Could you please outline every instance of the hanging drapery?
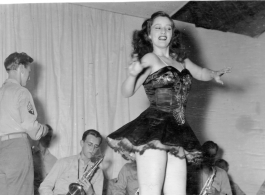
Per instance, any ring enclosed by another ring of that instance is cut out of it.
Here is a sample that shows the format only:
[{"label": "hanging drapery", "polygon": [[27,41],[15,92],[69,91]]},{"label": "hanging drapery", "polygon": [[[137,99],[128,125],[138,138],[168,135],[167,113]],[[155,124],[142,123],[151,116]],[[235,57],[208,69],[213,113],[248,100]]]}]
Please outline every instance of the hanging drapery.
[{"label": "hanging drapery", "polygon": [[[0,37],[1,45],[0,60],[2,64],[0,71],[0,79],[1,85],[7,76],[2,63],[8,55],[14,52],[25,52],[33,58],[34,62],[27,87],[32,93],[38,113],[38,120],[43,123],[48,123],[54,128],[55,136],[52,145],[51,150],[58,158],[80,153],[80,141],[84,131],[91,128],[98,130],[104,137],[130,120],[132,116],[128,99],[122,97],[120,93],[120,86],[126,75],[131,49],[130,40],[132,31],[142,24],[142,19],[136,19],[132,24],[128,24],[129,18],[123,15],[70,4],[14,4],[14,5],[0,5]],[[117,155],[104,143],[101,151],[105,153],[105,168],[111,174],[116,161],[118,171],[123,163],[121,157]]]}]

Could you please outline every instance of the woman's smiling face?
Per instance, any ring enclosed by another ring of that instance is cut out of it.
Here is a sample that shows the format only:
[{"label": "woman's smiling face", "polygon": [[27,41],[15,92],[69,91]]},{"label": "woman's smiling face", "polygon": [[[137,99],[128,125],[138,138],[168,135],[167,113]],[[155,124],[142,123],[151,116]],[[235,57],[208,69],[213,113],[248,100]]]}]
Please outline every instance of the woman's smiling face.
[{"label": "woman's smiling face", "polygon": [[172,24],[171,20],[166,17],[162,17],[160,16],[156,18],[155,18],[151,27],[149,37],[152,41],[153,45],[153,47],[157,47],[161,48],[168,47],[172,37]]}]

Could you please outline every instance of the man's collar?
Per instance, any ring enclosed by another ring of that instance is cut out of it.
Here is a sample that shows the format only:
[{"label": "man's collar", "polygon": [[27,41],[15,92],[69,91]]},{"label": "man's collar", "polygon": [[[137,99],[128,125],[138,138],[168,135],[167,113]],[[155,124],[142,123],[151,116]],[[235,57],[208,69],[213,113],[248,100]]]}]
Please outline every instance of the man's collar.
[{"label": "man's collar", "polygon": [[82,161],[83,164],[89,164],[91,161],[91,159],[89,159],[87,163],[85,163],[85,162],[82,157],[82,153],[80,151],[78,158],[78,159]]},{"label": "man's collar", "polygon": [[9,79],[6,79],[5,83],[14,83],[20,85],[20,83],[16,80],[11,78],[7,78]]}]

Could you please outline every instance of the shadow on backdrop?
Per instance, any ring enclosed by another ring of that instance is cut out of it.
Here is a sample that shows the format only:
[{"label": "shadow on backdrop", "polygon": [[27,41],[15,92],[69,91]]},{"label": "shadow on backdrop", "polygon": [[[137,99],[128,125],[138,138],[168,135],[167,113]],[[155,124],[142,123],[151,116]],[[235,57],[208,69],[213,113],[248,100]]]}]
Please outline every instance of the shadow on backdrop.
[{"label": "shadow on backdrop", "polygon": [[[227,93],[228,95],[232,93],[236,93],[238,94],[245,93],[252,83],[246,83],[242,78],[242,82],[232,83],[224,83],[224,85],[219,84],[214,81],[210,81],[206,82],[193,79],[191,91],[189,97],[186,110],[186,114],[187,120],[200,142],[203,143],[209,139],[205,133],[205,120],[207,120],[205,116],[209,108],[209,104],[212,97],[212,93],[218,90]],[[207,67],[207,65],[203,58],[203,56],[200,51],[198,43],[192,34],[192,33],[185,29],[184,30],[180,30],[183,43],[187,52],[188,58],[194,63],[203,68],[207,68],[211,69],[211,67]]]}]

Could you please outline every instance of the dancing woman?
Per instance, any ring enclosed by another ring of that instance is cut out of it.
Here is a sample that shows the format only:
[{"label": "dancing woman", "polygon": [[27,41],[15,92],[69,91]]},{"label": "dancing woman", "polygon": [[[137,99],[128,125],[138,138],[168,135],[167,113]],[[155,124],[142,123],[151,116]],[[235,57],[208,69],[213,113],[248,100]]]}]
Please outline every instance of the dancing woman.
[{"label": "dancing woman", "polygon": [[129,75],[123,83],[121,90],[124,97],[130,97],[143,85],[146,93],[150,102],[150,107],[144,111],[134,120],[126,124],[116,131],[107,136],[108,144],[115,150],[120,152],[127,159],[135,159],[137,164],[137,169],[140,191],[140,195],[160,195],[162,191],[166,195],[186,195],[186,161],[195,163],[200,160],[201,155],[199,142],[185,118],[185,109],[189,92],[191,87],[192,77],[198,80],[204,81],[208,81],[213,79],[217,82],[223,84],[220,78],[223,74],[230,72],[230,68],[226,68],[219,71],[214,71],[204,68],[199,67],[186,58],[185,53],[181,48],[180,35],[176,29],[173,20],[165,13],[160,11],[153,14],[150,19],[145,20],[140,31],[135,31],[133,37],[133,61],[129,67]]}]

